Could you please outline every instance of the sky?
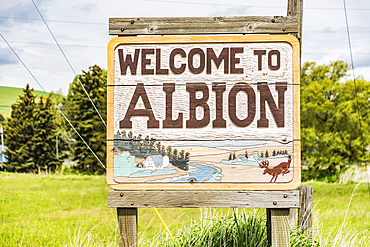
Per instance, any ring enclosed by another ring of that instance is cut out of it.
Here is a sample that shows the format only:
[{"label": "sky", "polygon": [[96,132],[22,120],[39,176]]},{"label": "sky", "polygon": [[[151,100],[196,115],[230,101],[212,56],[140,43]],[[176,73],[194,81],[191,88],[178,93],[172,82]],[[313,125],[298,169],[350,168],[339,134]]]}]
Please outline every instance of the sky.
[{"label": "sky", "polygon": [[[108,20],[112,17],[202,17],[225,16],[285,16],[287,11],[287,0],[261,0],[257,1],[245,0],[134,0],[113,0],[105,1],[91,0],[87,1],[73,0],[34,0],[77,75],[87,70],[94,64],[107,69],[107,44],[114,36],[108,35]],[[0,0],[0,32],[13,48],[32,73],[47,91],[61,91],[65,96],[68,92],[68,88],[74,77],[74,73],[56,44],[46,26],[43,22],[31,0]],[[327,64],[332,61],[341,60],[350,63],[350,53],[343,4],[343,0],[304,0],[303,17],[302,62],[315,62],[319,64]],[[370,81],[370,23],[368,19],[370,12],[370,0],[347,0],[348,18],[356,78],[361,75],[365,80]],[[24,88],[27,83],[36,90],[42,90],[0,37],[0,86],[7,86]],[[352,79],[352,70],[347,79]]]}]

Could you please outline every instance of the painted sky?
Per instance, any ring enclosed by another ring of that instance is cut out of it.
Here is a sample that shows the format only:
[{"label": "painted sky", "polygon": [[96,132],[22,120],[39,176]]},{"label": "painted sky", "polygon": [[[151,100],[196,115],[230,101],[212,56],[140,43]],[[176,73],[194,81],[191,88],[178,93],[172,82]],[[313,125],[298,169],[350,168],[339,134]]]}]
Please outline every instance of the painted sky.
[{"label": "painted sky", "polygon": [[[108,36],[108,18],[113,17],[200,17],[223,16],[263,16],[286,15],[287,0],[262,0],[258,1],[244,0],[190,0],[115,0],[105,1],[91,0],[87,1],[71,0],[34,0],[73,67],[77,73],[88,70],[89,66],[96,64],[106,69],[106,47],[108,42],[113,36]],[[31,0],[0,0],[0,33],[4,36],[47,91],[56,91],[60,89],[66,94],[74,75],[39,15]],[[304,1],[303,25],[302,62],[313,61],[319,64],[326,64],[331,61],[342,60],[349,63],[350,59],[345,19],[342,0],[308,0]],[[364,0],[347,0],[348,17],[356,76],[363,76],[366,80],[370,80],[370,23],[367,18],[370,14],[370,1]],[[3,41],[0,39],[0,86],[24,87],[28,83],[38,91],[39,87]]]}]

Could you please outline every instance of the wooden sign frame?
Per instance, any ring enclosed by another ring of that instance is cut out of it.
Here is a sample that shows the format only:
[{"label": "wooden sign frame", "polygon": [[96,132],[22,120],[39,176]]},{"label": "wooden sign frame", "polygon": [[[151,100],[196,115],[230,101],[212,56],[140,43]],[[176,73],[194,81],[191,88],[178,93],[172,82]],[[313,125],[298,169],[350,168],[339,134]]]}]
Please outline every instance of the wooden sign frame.
[{"label": "wooden sign frame", "polygon": [[[138,191],[133,186],[129,189],[125,186],[112,183],[112,178],[108,171],[107,181],[109,185],[116,190],[108,192],[108,207],[117,207],[117,214],[119,229],[119,247],[138,246],[138,228],[137,207],[215,207],[266,208],[267,218],[267,235],[270,246],[290,247],[290,227],[295,226],[295,209],[298,208],[301,200],[298,195],[303,193],[296,190],[287,191],[285,187],[283,191],[241,191],[236,188],[232,191],[225,189],[225,191],[201,191],[197,190],[179,191],[162,191],[158,190],[148,191]],[[218,34],[289,34],[297,37],[300,47],[302,34],[302,18],[303,0],[288,0],[287,16],[229,17],[178,18],[109,18],[109,35],[132,36],[127,41],[137,35],[179,35]],[[113,68],[108,63],[108,82],[112,85]],[[112,40],[108,49],[114,49],[116,44]],[[112,137],[112,127],[108,127],[108,137]],[[298,181],[291,189],[298,185],[300,181],[300,174],[297,174]],[[108,147],[108,163],[112,162]],[[141,37],[141,39],[155,39],[155,37]],[[108,101],[108,110],[112,105],[113,101]],[[299,71],[295,71],[296,77],[299,81]],[[112,94],[112,89],[108,85],[108,93]],[[113,54],[108,52],[108,61]],[[299,104],[295,106],[299,113]],[[225,203],[224,197],[230,198]],[[301,204],[301,212],[305,211]],[[300,153],[295,158],[300,159]],[[298,90],[298,104],[299,102],[299,88]],[[299,64],[300,68],[300,51],[299,54]],[[307,213],[311,215],[311,211]]]},{"label": "wooden sign frame", "polygon": [[[107,138],[108,142],[107,171],[107,177],[108,185],[114,189],[137,190],[287,190],[297,188],[300,183],[300,115],[299,110],[300,86],[300,48],[298,39],[291,35],[231,35],[229,36],[167,36],[145,37],[120,37],[112,39],[108,45],[108,134]],[[293,95],[293,179],[289,182],[285,183],[184,183],[118,183],[113,180],[113,153],[114,129],[113,131],[114,118],[113,114],[114,110],[114,89],[115,85],[114,60],[116,47],[123,44],[135,45],[156,44],[189,44],[187,43],[196,44],[211,44],[224,43],[228,44],[239,43],[288,43],[292,48],[293,54],[292,63],[293,87],[292,85]]]}]

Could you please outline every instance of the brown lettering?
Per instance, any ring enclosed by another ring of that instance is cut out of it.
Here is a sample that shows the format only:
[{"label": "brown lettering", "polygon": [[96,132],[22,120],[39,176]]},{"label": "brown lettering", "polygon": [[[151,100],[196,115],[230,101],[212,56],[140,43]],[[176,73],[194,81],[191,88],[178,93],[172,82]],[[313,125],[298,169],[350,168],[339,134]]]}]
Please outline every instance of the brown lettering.
[{"label": "brown lettering", "polygon": [[131,54],[127,54],[126,57],[126,61],[124,58],[122,49],[118,49],[119,62],[120,64],[121,75],[126,75],[127,69],[128,66],[130,68],[131,74],[136,75],[138,60],[140,49],[135,49],[134,58],[134,60],[132,60],[132,58]]},{"label": "brown lettering", "polygon": [[168,69],[162,69],[161,66],[161,49],[157,48],[159,49],[156,49],[156,74],[167,74],[169,73]]},{"label": "brown lettering", "polygon": [[223,117],[223,93],[226,89],[226,83],[224,82],[213,82],[212,89],[212,90],[216,92],[216,119],[211,123],[213,123],[213,127],[218,127],[225,128],[226,126],[226,121]]},{"label": "brown lettering", "polygon": [[240,63],[240,58],[237,58],[235,57],[236,53],[242,53],[244,52],[244,48],[242,47],[232,47],[234,48],[230,48],[230,73],[238,74],[242,74],[243,72],[243,68],[235,68],[236,64]]},{"label": "brown lettering", "polygon": [[[189,120],[186,121],[186,127],[189,128],[198,128],[203,127],[209,124],[210,120],[210,111],[209,106],[207,103],[209,96],[208,86],[204,83],[198,82],[200,83],[186,83],[186,89],[189,93]],[[197,119],[196,118],[196,107],[199,107],[197,106],[203,107],[203,111],[204,113],[203,118],[199,120]],[[203,95],[202,94],[202,98],[198,99],[196,97],[196,92],[198,91],[202,91]]]},{"label": "brown lettering", "polygon": [[262,55],[266,55],[266,50],[254,50],[254,55],[257,55],[258,57],[258,70],[262,70]]},{"label": "brown lettering", "polygon": [[174,63],[174,59],[177,54],[181,55],[182,57],[186,58],[186,54],[184,50],[180,48],[175,48],[170,54],[170,59],[169,64],[171,71],[175,74],[180,74],[184,72],[186,67],[186,64],[180,64],[182,65],[178,68],[175,67]]},{"label": "brown lettering", "polygon": [[275,86],[275,90],[278,91],[278,108],[277,108],[269,87],[266,83],[258,83],[257,87],[260,92],[260,118],[257,122],[257,127],[269,127],[269,121],[266,117],[266,109],[265,102],[266,100],[272,113],[274,119],[278,127],[284,127],[285,111],[285,100],[284,93],[287,89],[287,82],[277,82]]},{"label": "brown lettering", "polygon": [[[150,118],[147,122],[147,127],[150,128],[159,128],[159,121],[155,119],[147,94],[145,90],[144,85],[143,83],[138,83],[136,87],[135,91],[133,95],[124,119],[119,122],[120,129],[121,128],[132,128],[132,124],[131,117],[134,116],[146,116]],[[140,95],[142,99],[145,107],[145,109],[135,109],[135,107],[137,103]]]},{"label": "brown lettering", "polygon": [[212,63],[210,62],[213,60],[217,68],[218,69],[222,61],[224,61],[224,74],[228,74],[229,72],[229,48],[223,48],[218,58],[212,48],[207,48],[207,65],[206,72],[207,74],[211,74]]},{"label": "brown lettering", "polygon": [[[189,69],[192,73],[197,74],[201,73],[204,69],[205,65],[205,55],[202,49],[198,48],[194,48],[192,49],[191,49],[188,55],[188,65]],[[193,62],[194,64],[194,56],[195,54],[199,54],[200,58],[200,63],[198,68],[195,68]]]},{"label": "brown lettering", "polygon": [[141,72],[144,76],[144,74],[153,75],[154,73],[154,69],[147,69],[146,66],[151,64],[151,59],[147,59],[146,56],[148,54],[154,54],[154,49],[142,49],[141,58]]},{"label": "brown lettering", "polygon": [[[268,65],[271,70],[278,70],[280,67],[280,52],[277,50],[271,50],[268,54]],[[272,65],[272,55],[276,55],[277,57],[277,63],[276,65]]]},{"label": "brown lettering", "polygon": [[[236,125],[240,127],[246,127],[251,124],[254,119],[256,111],[255,98],[255,93],[252,87],[247,84],[248,83],[241,82],[234,85],[229,94],[229,116],[232,122]],[[246,93],[248,98],[248,116],[244,119],[239,119],[236,114],[236,97],[238,92],[239,92],[242,91]]]},{"label": "brown lettering", "polygon": [[176,120],[172,120],[172,94],[175,90],[175,83],[164,83],[163,86],[163,91],[167,92],[166,93],[166,117],[164,121],[163,122],[163,128],[182,128],[183,124],[183,113],[179,113],[178,117]]}]

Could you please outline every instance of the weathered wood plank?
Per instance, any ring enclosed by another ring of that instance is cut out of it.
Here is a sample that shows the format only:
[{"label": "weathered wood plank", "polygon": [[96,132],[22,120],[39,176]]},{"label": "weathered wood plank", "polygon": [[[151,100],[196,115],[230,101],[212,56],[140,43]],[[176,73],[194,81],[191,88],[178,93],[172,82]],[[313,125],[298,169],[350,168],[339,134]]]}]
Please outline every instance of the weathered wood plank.
[{"label": "weathered wood plank", "polygon": [[296,190],[292,190],[288,191],[180,191],[108,191],[108,207],[123,207],[127,208],[146,207],[171,207],[175,208],[188,207],[202,207],[245,208],[296,208],[299,204],[299,192]]},{"label": "weathered wood plank", "polygon": [[298,32],[298,20],[297,16],[273,16],[255,17],[220,17],[176,18],[109,18],[109,34],[112,35],[126,36],[143,35],[154,35],[191,34],[239,34],[254,33],[252,34],[262,33],[279,34],[294,33]]},{"label": "weathered wood plank", "polygon": [[303,4],[303,0],[288,0],[287,16],[297,17],[297,30],[299,30],[295,33],[290,33],[293,35],[297,37],[300,41],[301,44],[302,32],[302,22]]},{"label": "weathered wood plank", "polygon": [[283,209],[267,209],[267,229],[269,245],[273,247],[289,247],[290,245],[290,238],[289,215],[289,211],[288,207]]},{"label": "weathered wood plank", "polygon": [[306,230],[310,230],[312,226],[312,214],[313,194],[313,187],[310,185],[301,185],[300,187],[299,185],[300,199],[300,206],[298,210],[298,225],[301,229]]},{"label": "weathered wood plank", "polygon": [[290,208],[290,213],[289,222],[290,228],[294,228],[296,225],[296,220],[297,208]]},{"label": "weathered wood plank", "polygon": [[137,208],[117,208],[117,214],[119,229],[119,247],[136,247],[137,245],[137,237],[138,233],[137,231],[138,227],[137,214]]}]

